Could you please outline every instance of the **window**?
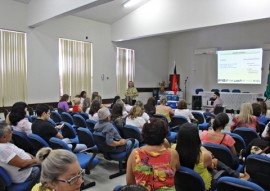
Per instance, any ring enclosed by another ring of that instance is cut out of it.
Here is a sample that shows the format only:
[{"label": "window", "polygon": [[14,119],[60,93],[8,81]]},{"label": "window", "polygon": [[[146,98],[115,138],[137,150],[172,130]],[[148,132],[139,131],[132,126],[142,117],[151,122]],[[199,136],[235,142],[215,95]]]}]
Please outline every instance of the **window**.
[{"label": "window", "polygon": [[72,97],[73,97],[83,91],[91,92],[92,76],[92,44],[88,42],[78,41],[67,39],[59,38],[59,64],[60,86],[60,95],[67,94]]},{"label": "window", "polygon": [[128,84],[129,81],[133,81],[135,73],[135,54],[134,50],[130,49],[123,48],[117,47],[117,58],[116,67],[117,87],[117,95],[118,95],[123,98],[125,96],[125,92],[127,88]]},{"label": "window", "polygon": [[26,101],[27,93],[27,87],[26,83],[27,77],[27,68],[26,45],[26,33],[6,30],[0,30],[0,89],[0,106],[10,106],[14,104],[14,102],[21,101]]}]

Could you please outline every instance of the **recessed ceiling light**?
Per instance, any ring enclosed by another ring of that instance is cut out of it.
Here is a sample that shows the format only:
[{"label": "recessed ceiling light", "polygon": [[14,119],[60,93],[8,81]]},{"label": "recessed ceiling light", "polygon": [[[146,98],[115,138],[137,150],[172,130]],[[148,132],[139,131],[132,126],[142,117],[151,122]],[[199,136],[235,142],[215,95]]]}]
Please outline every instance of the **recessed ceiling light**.
[{"label": "recessed ceiling light", "polygon": [[135,5],[142,1],[143,0],[129,0],[122,5],[126,8],[127,8]]}]

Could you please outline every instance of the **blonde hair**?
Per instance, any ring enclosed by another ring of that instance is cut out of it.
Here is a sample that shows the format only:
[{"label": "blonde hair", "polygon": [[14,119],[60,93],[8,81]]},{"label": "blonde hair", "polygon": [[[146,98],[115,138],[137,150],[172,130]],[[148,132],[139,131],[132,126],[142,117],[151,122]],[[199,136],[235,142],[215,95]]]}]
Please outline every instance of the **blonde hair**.
[{"label": "blonde hair", "polygon": [[40,191],[45,191],[48,187],[48,183],[50,183],[56,180],[59,176],[67,171],[69,165],[74,163],[78,161],[75,155],[71,152],[63,149],[59,149],[53,150],[49,147],[45,147],[45,148],[40,149],[36,155],[36,157],[41,164],[41,175],[40,180],[41,184]]},{"label": "blonde hair", "polygon": [[140,106],[135,105],[135,106],[132,107],[129,114],[128,113],[128,117],[130,117],[132,119],[136,118],[140,116],[142,116],[143,112]]},{"label": "blonde hair", "polygon": [[80,104],[80,98],[75,97],[73,100],[74,105],[76,105]]},{"label": "blonde hair", "polygon": [[166,96],[162,96],[160,99],[160,104],[164,104],[164,106],[167,102],[167,100]]},{"label": "blonde hair", "polygon": [[139,100],[135,102],[135,105],[140,107],[143,113],[144,111],[144,105],[142,101]]},{"label": "blonde hair", "polygon": [[246,123],[250,123],[251,121],[251,117],[252,119],[253,113],[252,104],[250,103],[242,103],[240,108],[240,112],[238,118],[239,122]]}]

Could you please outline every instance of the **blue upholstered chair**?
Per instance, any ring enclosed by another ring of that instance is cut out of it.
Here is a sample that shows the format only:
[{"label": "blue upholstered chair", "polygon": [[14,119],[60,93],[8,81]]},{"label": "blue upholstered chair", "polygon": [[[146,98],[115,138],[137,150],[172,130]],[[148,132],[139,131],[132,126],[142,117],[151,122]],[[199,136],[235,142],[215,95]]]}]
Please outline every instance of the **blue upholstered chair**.
[{"label": "blue upholstered chair", "polygon": [[242,180],[238,178],[228,177],[222,177],[218,180],[217,187],[217,191],[263,191],[265,190],[256,184],[248,181]]},{"label": "blue upholstered chair", "polygon": [[48,120],[54,127],[57,126],[56,122],[50,118]]},{"label": "blue upholstered chair", "polygon": [[86,121],[86,125],[89,130],[93,133],[94,131],[94,127],[97,122],[93,120],[89,119],[87,120]]},{"label": "blue upholstered chair", "polygon": [[61,117],[62,117],[62,121],[65,122],[66,122],[72,125],[74,124],[73,118],[72,118],[71,114],[70,114],[66,112],[62,112]]},{"label": "blue upholstered chair", "polygon": [[174,179],[176,191],[205,191],[205,185],[200,175],[193,170],[189,168],[182,166],[176,171],[176,173]]},{"label": "blue upholstered chair", "polygon": [[30,191],[34,185],[38,182],[40,176],[34,177],[33,180],[24,182],[22,183],[13,183],[10,176],[9,175],[5,169],[0,166],[0,190],[3,191]]},{"label": "blue upholstered chair", "polygon": [[204,147],[212,153],[215,157],[216,158],[231,168],[237,171],[237,172],[241,172],[243,168],[243,165],[239,164],[234,158],[229,148],[223,145],[218,144],[206,143],[202,145]]},{"label": "blue upholstered chair", "polygon": [[127,139],[129,138],[133,138],[138,140],[140,145],[140,146],[144,145],[143,140],[140,129],[138,127],[130,125],[125,125],[122,130],[123,134],[123,138]]},{"label": "blue upholstered chair", "polygon": [[230,92],[230,90],[228,89],[221,89],[221,92]]},{"label": "blue upholstered chair", "polygon": [[84,144],[88,147],[86,148],[92,147],[96,147],[93,135],[91,131],[89,129],[80,127],[77,129],[77,133],[79,141],[82,144]]},{"label": "blue upholstered chair", "polygon": [[188,121],[186,118],[186,117],[175,115],[171,117],[171,120],[170,127],[174,128],[170,130],[176,132],[180,131],[179,130],[179,127],[184,124],[189,122]]},{"label": "blue upholstered chair", "polygon": [[51,114],[50,118],[57,124],[61,123],[62,122],[62,118],[60,114],[56,111],[52,111]]},{"label": "blue upholstered chair", "polygon": [[14,144],[18,147],[22,149],[26,152],[31,153],[33,155],[37,154],[34,151],[33,146],[26,134],[18,131],[13,130],[12,133],[12,139]]},{"label": "blue upholstered chair", "polygon": [[235,129],[234,129],[233,133],[237,134],[243,138],[245,142],[246,146],[254,139],[259,137],[256,131],[250,128],[243,127],[239,127]]},{"label": "blue upholstered chair", "polygon": [[114,147],[107,145],[105,135],[100,132],[94,132],[93,134],[95,142],[97,146],[99,152],[103,154],[105,159],[110,160],[118,161],[119,165],[118,164],[119,170],[120,171],[116,173],[109,176],[110,179],[120,176],[126,173],[126,171],[127,170],[123,169],[123,162],[126,162],[130,153],[127,153],[126,151],[126,147],[125,145],[117,147]]},{"label": "blue upholstered chair", "polygon": [[76,131],[73,127],[73,126],[66,122],[64,122],[64,124],[61,130],[62,132],[63,137],[65,138],[69,138],[71,142],[79,143],[78,137]]},{"label": "blue upholstered chair", "polygon": [[269,191],[270,189],[270,158],[266,156],[258,155],[249,155],[246,160],[246,170],[249,175],[250,175],[251,181],[256,183],[262,187],[267,191]]},{"label": "blue upholstered chair", "polygon": [[211,92],[219,92],[219,89],[211,89]]},{"label": "blue upholstered chair", "polygon": [[195,88],[195,93],[198,94],[200,93],[198,92],[202,92],[205,91],[201,88],[197,88],[196,90]]},{"label": "blue upholstered chair", "polygon": [[204,117],[203,113],[199,112],[192,111],[192,113],[194,117],[194,118],[198,120],[198,124],[199,130],[208,130],[210,125],[208,124],[210,123],[207,123]]},{"label": "blue upholstered chair", "polygon": [[[99,164],[99,160],[96,156],[97,152],[96,148],[88,148],[88,150],[83,152],[77,153],[73,153],[75,154],[82,169],[85,169],[85,173],[88,174],[90,174],[90,170],[94,168],[95,166]],[[64,142],[60,139],[53,137],[49,140],[49,142],[50,146],[54,149],[64,149],[69,151],[72,152],[72,149]],[[95,185],[95,182],[85,183],[84,181],[84,185],[82,185],[81,189],[85,189]],[[93,154],[89,154],[88,151],[93,152]]]},{"label": "blue upholstered chair", "polygon": [[28,137],[33,146],[35,152],[39,151],[41,148],[45,147],[49,147],[49,144],[42,138],[38,135],[36,134],[29,134]]},{"label": "blue upholstered chair", "polygon": [[240,154],[240,152],[242,149],[246,149],[246,145],[244,139],[239,135],[234,133],[224,132],[222,133],[224,134],[228,134],[235,140],[235,144],[234,144],[237,154]]},{"label": "blue upholstered chair", "polygon": [[86,122],[83,116],[79,114],[75,114],[71,117],[73,117],[74,125],[77,129],[78,128],[81,127],[86,128]]},{"label": "blue upholstered chair", "polygon": [[234,89],[233,88],[232,93],[241,93],[241,90],[239,89]]}]

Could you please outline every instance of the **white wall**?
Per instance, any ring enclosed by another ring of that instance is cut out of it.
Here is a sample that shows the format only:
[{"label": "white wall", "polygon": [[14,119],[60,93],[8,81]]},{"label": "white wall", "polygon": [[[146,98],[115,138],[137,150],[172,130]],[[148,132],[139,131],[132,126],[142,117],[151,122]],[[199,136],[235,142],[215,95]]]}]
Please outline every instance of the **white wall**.
[{"label": "white wall", "polygon": [[269,19],[264,21],[254,22],[238,24],[234,24],[215,27],[211,27],[194,31],[180,33],[171,39],[169,45],[169,56],[170,70],[173,70],[173,61],[175,58],[178,72],[181,74],[181,88],[184,89],[184,81],[186,76],[190,76],[187,82],[187,97],[189,102],[191,102],[191,96],[196,88],[202,87],[205,90],[209,90],[213,88],[223,89],[224,88],[234,89],[238,88],[243,91],[263,93],[265,90],[267,82],[268,66],[270,62],[270,51],[264,51],[262,77],[262,85],[225,85],[217,84],[217,55],[194,55],[193,51],[196,49],[207,48],[217,48],[221,50],[257,48],[263,47],[264,44],[269,44],[270,40],[269,30],[270,32],[270,23]]}]

